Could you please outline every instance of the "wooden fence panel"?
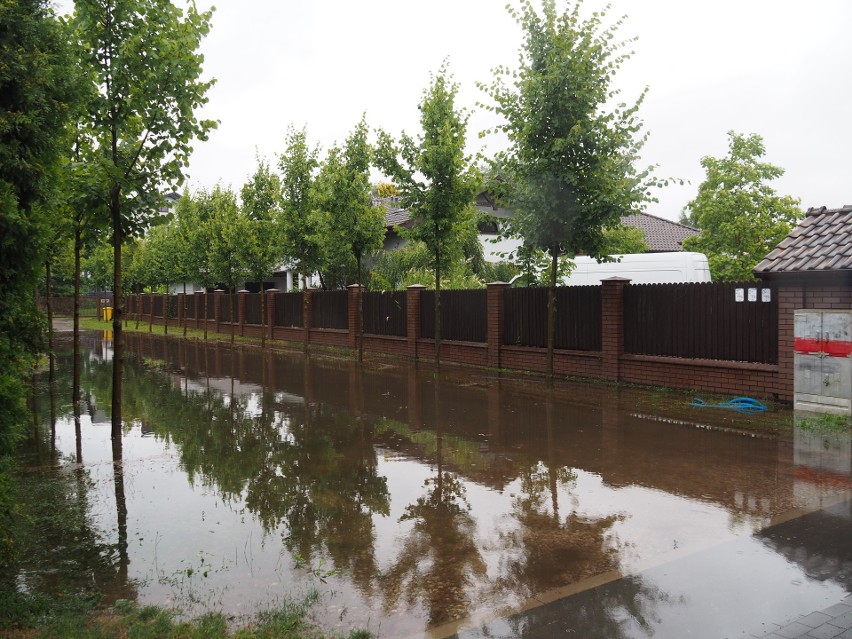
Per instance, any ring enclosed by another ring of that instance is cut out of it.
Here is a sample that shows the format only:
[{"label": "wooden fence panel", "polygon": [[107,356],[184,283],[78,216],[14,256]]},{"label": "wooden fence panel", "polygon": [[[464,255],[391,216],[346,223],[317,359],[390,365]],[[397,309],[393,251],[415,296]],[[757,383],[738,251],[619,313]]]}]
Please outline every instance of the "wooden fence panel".
[{"label": "wooden fence panel", "polygon": [[336,291],[314,291],[312,295],[313,311],[312,320],[314,328],[348,329],[348,290],[338,290]]},{"label": "wooden fence panel", "polygon": [[[487,292],[484,288],[470,290],[441,290],[441,339],[478,342],[487,342]],[[435,290],[424,290],[421,295],[421,337],[434,339],[435,303]]]},{"label": "wooden fence panel", "polygon": [[168,303],[168,317],[174,319],[178,317],[178,297],[175,295],[170,295],[167,297]]},{"label": "wooden fence panel", "polygon": [[[260,325],[261,323],[261,301],[259,293],[244,293],[245,299],[245,324]],[[264,301],[268,302],[268,298]]]},{"label": "wooden fence panel", "polygon": [[280,293],[276,294],[275,316],[274,320],[275,326],[286,327],[303,327],[303,298],[301,292],[292,292],[290,293]]},{"label": "wooden fence panel", "polygon": [[379,292],[367,292],[362,295],[363,309],[363,333],[407,337],[407,291],[381,291]]},{"label": "wooden fence panel", "polygon": [[[571,350],[601,351],[601,286],[578,286],[574,287],[556,287],[556,305],[555,348]],[[547,344],[547,309],[548,289],[541,287],[507,289],[504,307],[504,327],[503,344],[529,346],[544,348]]]},{"label": "wooden fence panel", "polygon": [[777,364],[778,317],[777,292],[774,286],[758,283],[724,283],[628,285],[625,289],[624,301],[625,353]]}]

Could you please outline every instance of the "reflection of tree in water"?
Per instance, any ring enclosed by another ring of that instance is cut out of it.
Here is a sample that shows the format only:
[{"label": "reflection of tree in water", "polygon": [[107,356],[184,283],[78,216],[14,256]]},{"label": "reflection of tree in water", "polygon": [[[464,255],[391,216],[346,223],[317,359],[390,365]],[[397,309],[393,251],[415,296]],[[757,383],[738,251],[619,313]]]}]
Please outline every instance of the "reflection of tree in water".
[{"label": "reflection of tree in water", "polygon": [[373,514],[388,515],[389,497],[386,478],[379,476],[371,429],[368,425],[326,405],[319,404],[301,408],[289,416],[287,436],[272,453],[269,463],[249,485],[246,503],[249,508],[260,514],[268,531],[282,524],[287,528],[283,540],[296,559],[315,568],[327,558],[331,560],[333,570],[346,570],[367,595],[371,590],[377,567],[374,544]]},{"label": "reflection of tree in water", "polygon": [[572,583],[616,568],[618,564],[618,550],[607,546],[604,537],[612,525],[620,518],[616,515],[595,519],[583,518],[572,512],[563,517],[559,513],[558,488],[575,482],[575,473],[566,467],[552,468],[542,462],[521,472],[521,494],[513,500],[513,514],[521,526],[501,535],[503,543],[512,558],[507,563],[500,585],[513,593],[521,592],[528,597],[550,589]]},{"label": "reflection of tree in water", "polygon": [[[20,444],[18,469],[14,482],[18,507],[15,519],[15,557],[11,565],[0,571],[0,589],[10,592],[18,591],[55,597],[59,594],[101,594],[108,603],[120,598],[136,599],[135,587],[127,578],[128,565],[126,539],[120,535],[115,543],[109,543],[102,532],[92,523],[92,512],[97,506],[97,492],[89,471],[80,465],[68,467],[52,444],[52,429],[39,426]],[[55,388],[50,390],[65,393],[71,384],[70,358],[59,355]],[[50,396],[42,396],[39,401],[48,402]],[[71,408],[61,403],[61,412]]]},{"label": "reflection of tree in water", "polygon": [[189,390],[171,382],[158,367],[129,360],[126,367],[124,415],[140,420],[159,437],[177,446],[181,465],[192,482],[197,477],[206,485],[215,486],[225,502],[244,499],[247,510],[255,514],[267,533],[284,526],[283,540],[298,562],[316,570],[321,564],[323,571],[347,571],[363,590],[369,593],[376,570],[372,515],[389,513],[387,481],[378,475],[371,425],[326,405],[276,404],[271,394],[225,396],[209,390]]},{"label": "reflection of tree in water", "polygon": [[395,607],[401,598],[410,606],[416,605],[421,599],[428,609],[430,625],[467,616],[470,604],[467,592],[472,576],[483,577],[487,570],[475,541],[476,523],[469,513],[470,507],[465,498],[465,491],[460,481],[449,472],[441,472],[440,463],[436,476],[425,480],[426,494],[418,498],[414,504],[409,505],[401,519],[414,521],[413,528],[405,540],[396,561],[384,574],[382,579],[386,610]]},{"label": "reflection of tree in water", "polygon": [[506,620],[513,631],[507,636],[521,637],[534,630],[550,629],[548,636],[574,636],[589,639],[633,639],[641,634],[648,637],[654,636],[660,619],[655,609],[662,603],[672,603],[673,598],[658,588],[646,582],[639,576],[625,578],[542,607],[533,609]]}]

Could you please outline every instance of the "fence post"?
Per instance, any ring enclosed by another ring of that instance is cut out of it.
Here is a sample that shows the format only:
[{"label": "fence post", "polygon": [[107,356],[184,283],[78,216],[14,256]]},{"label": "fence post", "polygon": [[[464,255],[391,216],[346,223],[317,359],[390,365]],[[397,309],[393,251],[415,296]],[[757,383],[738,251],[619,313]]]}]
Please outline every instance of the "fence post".
[{"label": "fence post", "polygon": [[240,335],[244,337],[244,330],[246,310],[246,296],[250,291],[243,289],[237,292],[238,296],[238,319]]},{"label": "fence post", "polygon": [[214,320],[215,332],[220,332],[221,310],[221,304],[224,293],[224,289],[214,289]]},{"label": "fence post", "polygon": [[269,340],[274,338],[274,324],[276,316],[276,306],[277,294],[280,292],[278,288],[267,289],[265,293],[266,307],[265,311],[267,316],[266,322]]},{"label": "fence post", "polygon": [[150,300],[149,317],[149,324],[153,324],[155,315],[155,301],[156,293],[152,292],[149,295]]},{"label": "fence post", "polygon": [[422,292],[427,287],[417,284],[407,286],[407,297],[406,301],[407,313],[407,327],[408,355],[416,360],[418,358],[417,341],[421,335],[421,315],[420,311]]},{"label": "fence post", "polygon": [[601,305],[601,322],[602,368],[601,373],[604,378],[614,381],[620,381],[620,362],[624,347],[624,328],[623,295],[625,286],[631,282],[630,278],[612,277],[602,280]]},{"label": "fence post", "polygon": [[351,285],[347,286],[348,294],[348,343],[352,348],[357,348],[358,344],[359,302],[359,296],[363,291],[363,287],[356,283]]},{"label": "fence post", "polygon": [[504,325],[505,292],[509,284],[505,282],[500,281],[487,284],[487,342],[488,366],[495,368],[499,368],[501,364],[501,350],[503,339]]},{"label": "fence post", "polygon": [[165,333],[169,332],[168,331],[168,320],[170,295],[167,291],[166,293],[162,294],[162,304],[163,324],[165,328]]}]

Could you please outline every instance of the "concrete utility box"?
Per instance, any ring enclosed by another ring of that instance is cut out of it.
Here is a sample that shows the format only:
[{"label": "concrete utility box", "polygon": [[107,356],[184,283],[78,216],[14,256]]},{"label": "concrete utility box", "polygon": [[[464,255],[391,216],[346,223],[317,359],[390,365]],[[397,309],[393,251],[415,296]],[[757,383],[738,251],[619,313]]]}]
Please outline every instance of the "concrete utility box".
[{"label": "concrete utility box", "polygon": [[798,410],[852,415],[852,311],[800,310],[795,312],[794,341],[794,407]]}]

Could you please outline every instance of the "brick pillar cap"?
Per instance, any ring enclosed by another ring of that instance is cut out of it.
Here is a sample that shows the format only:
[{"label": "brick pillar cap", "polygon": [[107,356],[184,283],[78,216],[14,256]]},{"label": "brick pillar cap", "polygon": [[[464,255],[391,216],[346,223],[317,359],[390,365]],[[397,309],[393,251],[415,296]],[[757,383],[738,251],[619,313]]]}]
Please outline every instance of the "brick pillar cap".
[{"label": "brick pillar cap", "polygon": [[195,291],[194,294],[203,294],[206,292],[202,290],[198,290],[200,291]]},{"label": "brick pillar cap", "polygon": [[236,292],[239,294],[246,294],[250,292],[246,289],[243,289]]},{"label": "brick pillar cap", "polygon": [[214,293],[223,293],[226,292],[222,289],[218,289],[218,288],[214,290]]},{"label": "brick pillar cap", "polygon": [[415,285],[411,285],[407,286],[407,289],[426,289],[427,287],[423,285],[417,284],[413,284]]},{"label": "brick pillar cap", "polygon": [[347,286],[348,289],[363,288],[365,287],[356,283]]},{"label": "brick pillar cap", "polygon": [[487,283],[487,286],[507,286],[511,285],[507,282],[503,281],[494,281],[496,282],[491,282]]},{"label": "brick pillar cap", "polygon": [[611,283],[613,284],[628,283],[632,281],[631,278],[627,278],[619,276],[614,276],[602,280],[603,284]]},{"label": "brick pillar cap", "polygon": [[280,292],[280,289],[275,288],[272,288],[263,290],[267,293],[275,293]]}]

